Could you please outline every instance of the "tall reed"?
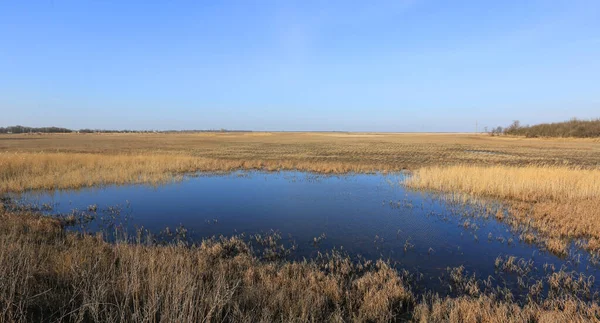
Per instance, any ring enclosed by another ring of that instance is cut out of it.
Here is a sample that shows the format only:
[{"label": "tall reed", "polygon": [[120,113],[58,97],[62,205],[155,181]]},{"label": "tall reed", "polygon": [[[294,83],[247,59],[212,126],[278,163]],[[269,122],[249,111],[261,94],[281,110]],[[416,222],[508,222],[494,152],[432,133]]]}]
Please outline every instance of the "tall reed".
[{"label": "tall reed", "polygon": [[445,167],[441,166],[427,167],[416,170],[411,178],[406,180],[405,184],[414,188],[424,188],[442,191],[453,191],[505,199],[511,199],[528,202],[553,201],[590,200],[600,199],[600,169],[579,169],[571,167],[529,166],[522,167],[457,165]]},{"label": "tall reed", "polygon": [[508,204],[513,226],[531,227],[546,236],[545,243],[548,249],[560,254],[566,253],[568,245],[565,239],[582,238],[586,240],[585,247],[592,251],[600,251],[600,169],[582,169],[567,167],[533,166],[522,167],[500,166],[479,166],[459,165],[443,167],[439,166],[421,168],[404,181],[407,186],[418,189],[429,189],[444,192],[461,193],[498,199]]}]

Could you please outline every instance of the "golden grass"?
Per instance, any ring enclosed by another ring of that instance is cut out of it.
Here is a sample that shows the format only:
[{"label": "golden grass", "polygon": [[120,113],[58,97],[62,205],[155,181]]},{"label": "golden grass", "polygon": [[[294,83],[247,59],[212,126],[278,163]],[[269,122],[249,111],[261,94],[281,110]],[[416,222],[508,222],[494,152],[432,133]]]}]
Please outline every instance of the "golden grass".
[{"label": "golden grass", "polygon": [[446,167],[440,166],[423,168],[415,171],[413,176],[405,183],[409,186],[419,188],[425,188],[443,191],[458,192],[504,199],[516,200],[530,202],[554,201],[591,200],[600,200],[600,169],[589,170],[566,167],[542,167],[536,166],[514,167],[501,166],[479,167],[468,165],[459,165]]},{"label": "golden grass", "polygon": [[405,277],[385,262],[379,261],[374,264],[357,264],[344,257],[333,256],[316,261],[289,262],[258,260],[246,243],[237,238],[204,241],[198,246],[189,246],[179,243],[156,245],[140,240],[135,243],[105,243],[101,236],[80,235],[65,232],[57,220],[38,216],[27,211],[11,212],[2,209],[0,216],[0,322],[56,321],[83,322],[322,322],[376,322],[406,320],[426,322],[513,322],[579,321],[599,320],[600,308],[597,303],[583,301],[569,295],[568,288],[579,290],[581,283],[571,276],[561,272],[553,273],[548,280],[550,287],[562,293],[541,302],[531,302],[522,307],[496,295],[481,294],[475,281],[463,282],[462,270],[456,271],[454,280],[470,288],[469,294],[455,298],[431,296],[418,300],[411,291]]},{"label": "golden grass", "polygon": [[157,184],[177,179],[179,175],[200,171],[211,172],[230,171],[239,169],[276,171],[281,170],[307,170],[325,173],[368,172],[378,169],[367,166],[338,164],[334,163],[322,164],[314,164],[307,162],[283,161],[275,161],[265,162],[261,161],[223,160],[176,154],[160,154],[110,155],[75,153],[26,153],[0,153],[0,192],[18,192],[30,190],[79,188],[96,185],[142,183]]},{"label": "golden grass", "polygon": [[353,168],[368,168],[381,170],[416,169],[424,166],[453,164],[498,165],[576,165],[592,169],[600,166],[600,146],[592,140],[558,139],[534,139],[493,137],[485,135],[457,134],[317,133],[201,133],[194,134],[78,134],[33,136],[21,135],[0,135],[0,152],[37,152],[90,153],[108,155],[128,154],[135,155],[173,154],[224,160],[271,163],[299,163],[314,164],[321,168],[327,165],[344,165]]},{"label": "golden grass", "polygon": [[465,193],[474,196],[485,196],[505,201],[511,206],[510,212],[517,225],[531,226],[548,237],[545,242],[547,248],[556,253],[565,253],[568,244],[562,239],[569,238],[584,238],[589,241],[586,247],[591,250],[600,250],[598,242],[600,238],[600,169],[582,169],[563,167],[540,167],[530,166],[524,167],[494,166],[484,167],[478,166],[460,165],[444,167],[425,167],[414,172],[413,176],[405,181],[406,186],[421,189],[431,189],[444,192]]},{"label": "golden grass", "polygon": [[433,300],[418,304],[415,310],[415,321],[424,322],[450,322],[454,323],[471,322],[495,322],[499,323],[512,322],[598,322],[600,315],[600,307],[597,303],[589,306],[583,306],[576,300],[550,300],[539,305],[535,304],[528,304],[523,307],[511,302],[502,301],[486,296],[475,298],[462,296],[457,298],[433,298]]},{"label": "golden grass", "polygon": [[37,189],[74,188],[99,184],[156,183],[168,180],[174,175],[197,171],[230,171],[235,169],[296,170],[330,173],[393,171],[443,165],[509,165],[516,166],[539,165],[577,165],[586,169],[597,169],[600,164],[600,146],[589,140],[503,138],[465,134],[299,133],[202,133],[198,134],[100,134],[14,135],[0,135],[0,192]]},{"label": "golden grass", "polygon": [[217,168],[216,164],[224,168],[225,165],[216,161],[186,156],[162,155],[108,155],[104,156],[99,155],[76,153],[5,153],[0,155],[0,192],[29,190],[36,189],[50,189],[77,188],[85,186],[108,184],[141,183],[156,183],[172,179],[174,175],[206,168]]}]

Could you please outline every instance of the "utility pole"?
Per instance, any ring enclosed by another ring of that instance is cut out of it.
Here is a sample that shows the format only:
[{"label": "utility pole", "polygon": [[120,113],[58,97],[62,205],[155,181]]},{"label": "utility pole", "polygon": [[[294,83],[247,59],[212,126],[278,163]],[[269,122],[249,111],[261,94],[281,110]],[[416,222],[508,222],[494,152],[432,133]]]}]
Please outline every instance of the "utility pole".
[{"label": "utility pole", "polygon": [[476,123],[475,127],[476,125],[476,129],[475,133],[478,133],[478,122],[476,119]]}]

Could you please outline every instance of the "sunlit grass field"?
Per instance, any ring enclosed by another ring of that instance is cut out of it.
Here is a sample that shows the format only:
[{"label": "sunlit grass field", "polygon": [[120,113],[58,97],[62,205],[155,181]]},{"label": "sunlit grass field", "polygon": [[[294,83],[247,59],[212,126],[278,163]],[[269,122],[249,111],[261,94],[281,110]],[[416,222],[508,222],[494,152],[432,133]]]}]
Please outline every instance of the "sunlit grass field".
[{"label": "sunlit grass field", "polygon": [[19,191],[32,189],[73,188],[98,184],[113,184],[148,182],[159,182],[173,175],[196,171],[228,171],[236,169],[297,170],[333,173],[414,170],[428,166],[467,165],[540,166],[564,166],[598,170],[600,163],[600,144],[595,140],[506,138],[483,135],[461,134],[299,133],[200,133],[196,134],[68,134],[46,135],[0,135],[0,191]]},{"label": "sunlit grass field", "polygon": [[250,162],[262,162],[269,165],[309,163],[324,170],[336,171],[336,167],[342,166],[349,169],[369,168],[378,170],[413,169],[431,165],[462,164],[540,165],[572,165],[584,167],[600,167],[600,141],[593,139],[534,139],[503,137],[492,137],[487,135],[457,134],[315,133],[223,133],[157,134],[62,134],[52,135],[0,135],[0,152],[42,152],[116,154],[155,154],[182,155],[223,160]]}]

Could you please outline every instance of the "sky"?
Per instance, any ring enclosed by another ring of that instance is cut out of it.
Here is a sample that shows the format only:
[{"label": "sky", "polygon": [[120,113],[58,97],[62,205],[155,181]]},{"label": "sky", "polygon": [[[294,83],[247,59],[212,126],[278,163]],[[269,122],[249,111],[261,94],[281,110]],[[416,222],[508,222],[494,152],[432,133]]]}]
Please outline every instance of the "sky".
[{"label": "sky", "polygon": [[387,1],[281,1],[187,1],[79,0],[11,1],[0,1],[0,126],[17,125],[104,129],[238,129],[262,131],[376,131],[407,132],[420,131],[461,132],[508,124],[517,119],[525,124],[600,117],[600,0],[484,1],[449,1],[409,0]]}]

